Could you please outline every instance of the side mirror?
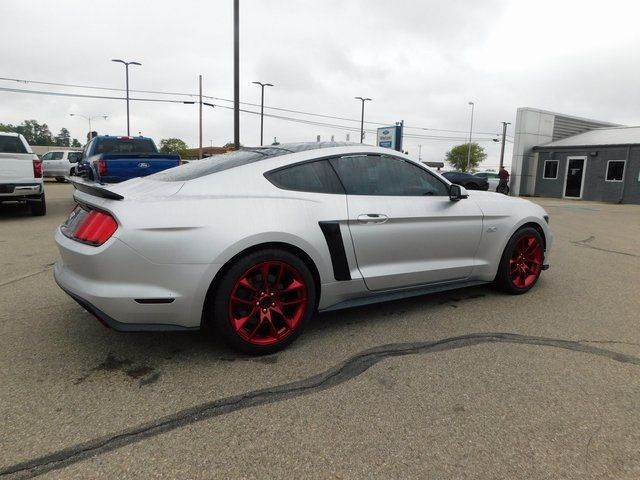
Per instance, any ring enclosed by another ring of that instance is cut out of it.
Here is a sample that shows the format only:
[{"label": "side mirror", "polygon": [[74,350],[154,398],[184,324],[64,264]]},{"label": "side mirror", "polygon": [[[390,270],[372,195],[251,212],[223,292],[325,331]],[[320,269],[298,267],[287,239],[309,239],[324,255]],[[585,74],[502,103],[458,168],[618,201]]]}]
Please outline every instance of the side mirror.
[{"label": "side mirror", "polygon": [[449,189],[449,197],[451,201],[457,201],[459,200],[468,198],[468,193],[465,188],[461,186],[456,184],[452,184]]}]

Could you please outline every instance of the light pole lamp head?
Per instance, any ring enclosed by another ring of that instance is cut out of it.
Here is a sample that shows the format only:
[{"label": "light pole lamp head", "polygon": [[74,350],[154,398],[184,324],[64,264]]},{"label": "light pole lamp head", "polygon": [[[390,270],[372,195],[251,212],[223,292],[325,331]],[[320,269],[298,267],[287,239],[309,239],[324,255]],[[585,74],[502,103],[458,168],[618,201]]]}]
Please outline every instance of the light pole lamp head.
[{"label": "light pole lamp head", "polygon": [[258,81],[254,81],[251,83],[259,85],[263,88],[268,86],[273,87],[274,85],[270,83],[265,83]]},{"label": "light pole lamp head", "polygon": [[365,101],[372,101],[372,99],[367,97],[363,97],[359,96],[353,98],[360,100],[364,102]]},{"label": "light pole lamp head", "polygon": [[132,65],[136,65],[141,66],[142,64],[138,62],[135,61],[127,62],[123,60],[119,59],[113,59],[110,61],[124,64],[125,66]]}]

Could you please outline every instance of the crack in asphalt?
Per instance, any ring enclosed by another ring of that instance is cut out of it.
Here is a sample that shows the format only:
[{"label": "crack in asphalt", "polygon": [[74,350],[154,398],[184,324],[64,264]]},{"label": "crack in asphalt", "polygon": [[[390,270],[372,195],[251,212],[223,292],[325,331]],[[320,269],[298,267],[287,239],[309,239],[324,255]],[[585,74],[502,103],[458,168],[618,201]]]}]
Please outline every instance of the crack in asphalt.
[{"label": "crack in asphalt", "polygon": [[3,287],[23,280],[43,273],[48,271],[52,269],[53,268],[53,264],[51,264],[40,270],[35,272],[18,277],[12,279],[2,283],[0,283],[0,287]]},{"label": "crack in asphalt", "polygon": [[640,366],[640,358],[630,355],[574,341],[509,333],[476,333],[430,342],[402,343],[385,345],[366,350],[323,372],[304,379],[204,403],[123,431],[114,435],[93,439],[37,458],[0,468],[0,477],[29,478],[44,474],[155,436],[204,420],[257,406],[269,404],[330,389],[357,377],[373,366],[387,358],[440,352],[491,343],[505,343],[557,348],[599,356],[618,362]]},{"label": "crack in asphalt", "polygon": [[590,243],[597,238],[595,236],[591,236],[586,239],[575,241],[572,240],[571,243],[577,246],[584,247],[600,251],[617,254],[621,255],[634,257],[638,258],[640,255],[632,253],[625,252],[614,250],[607,249],[595,246]]}]

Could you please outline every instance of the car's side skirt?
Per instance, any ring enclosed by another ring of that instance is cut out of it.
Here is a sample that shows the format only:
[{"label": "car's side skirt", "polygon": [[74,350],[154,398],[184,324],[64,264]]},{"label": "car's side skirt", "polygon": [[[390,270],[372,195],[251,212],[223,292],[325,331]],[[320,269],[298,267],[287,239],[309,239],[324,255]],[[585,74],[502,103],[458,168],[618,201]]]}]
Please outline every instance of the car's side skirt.
[{"label": "car's side skirt", "polygon": [[441,284],[401,290],[373,293],[363,296],[342,301],[338,303],[329,306],[320,310],[321,312],[325,312],[377,303],[391,301],[418,296],[469,287],[479,285],[491,283],[492,282],[474,280],[461,282]]}]

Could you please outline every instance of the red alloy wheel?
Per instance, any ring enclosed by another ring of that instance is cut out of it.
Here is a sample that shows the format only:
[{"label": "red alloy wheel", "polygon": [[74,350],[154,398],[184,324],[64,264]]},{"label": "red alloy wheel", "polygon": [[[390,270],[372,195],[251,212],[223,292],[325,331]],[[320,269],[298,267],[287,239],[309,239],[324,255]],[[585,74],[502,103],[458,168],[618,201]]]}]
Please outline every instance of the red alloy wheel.
[{"label": "red alloy wheel", "polygon": [[241,338],[252,345],[267,346],[276,344],[284,340],[296,330],[306,312],[308,293],[304,278],[295,268],[285,262],[273,260],[259,263],[246,270],[238,279],[232,289],[228,305],[228,315],[233,331]]},{"label": "red alloy wheel", "polygon": [[509,260],[509,276],[514,286],[518,288],[526,288],[532,285],[540,275],[543,259],[543,248],[536,236],[532,235],[526,235],[518,241]]}]

